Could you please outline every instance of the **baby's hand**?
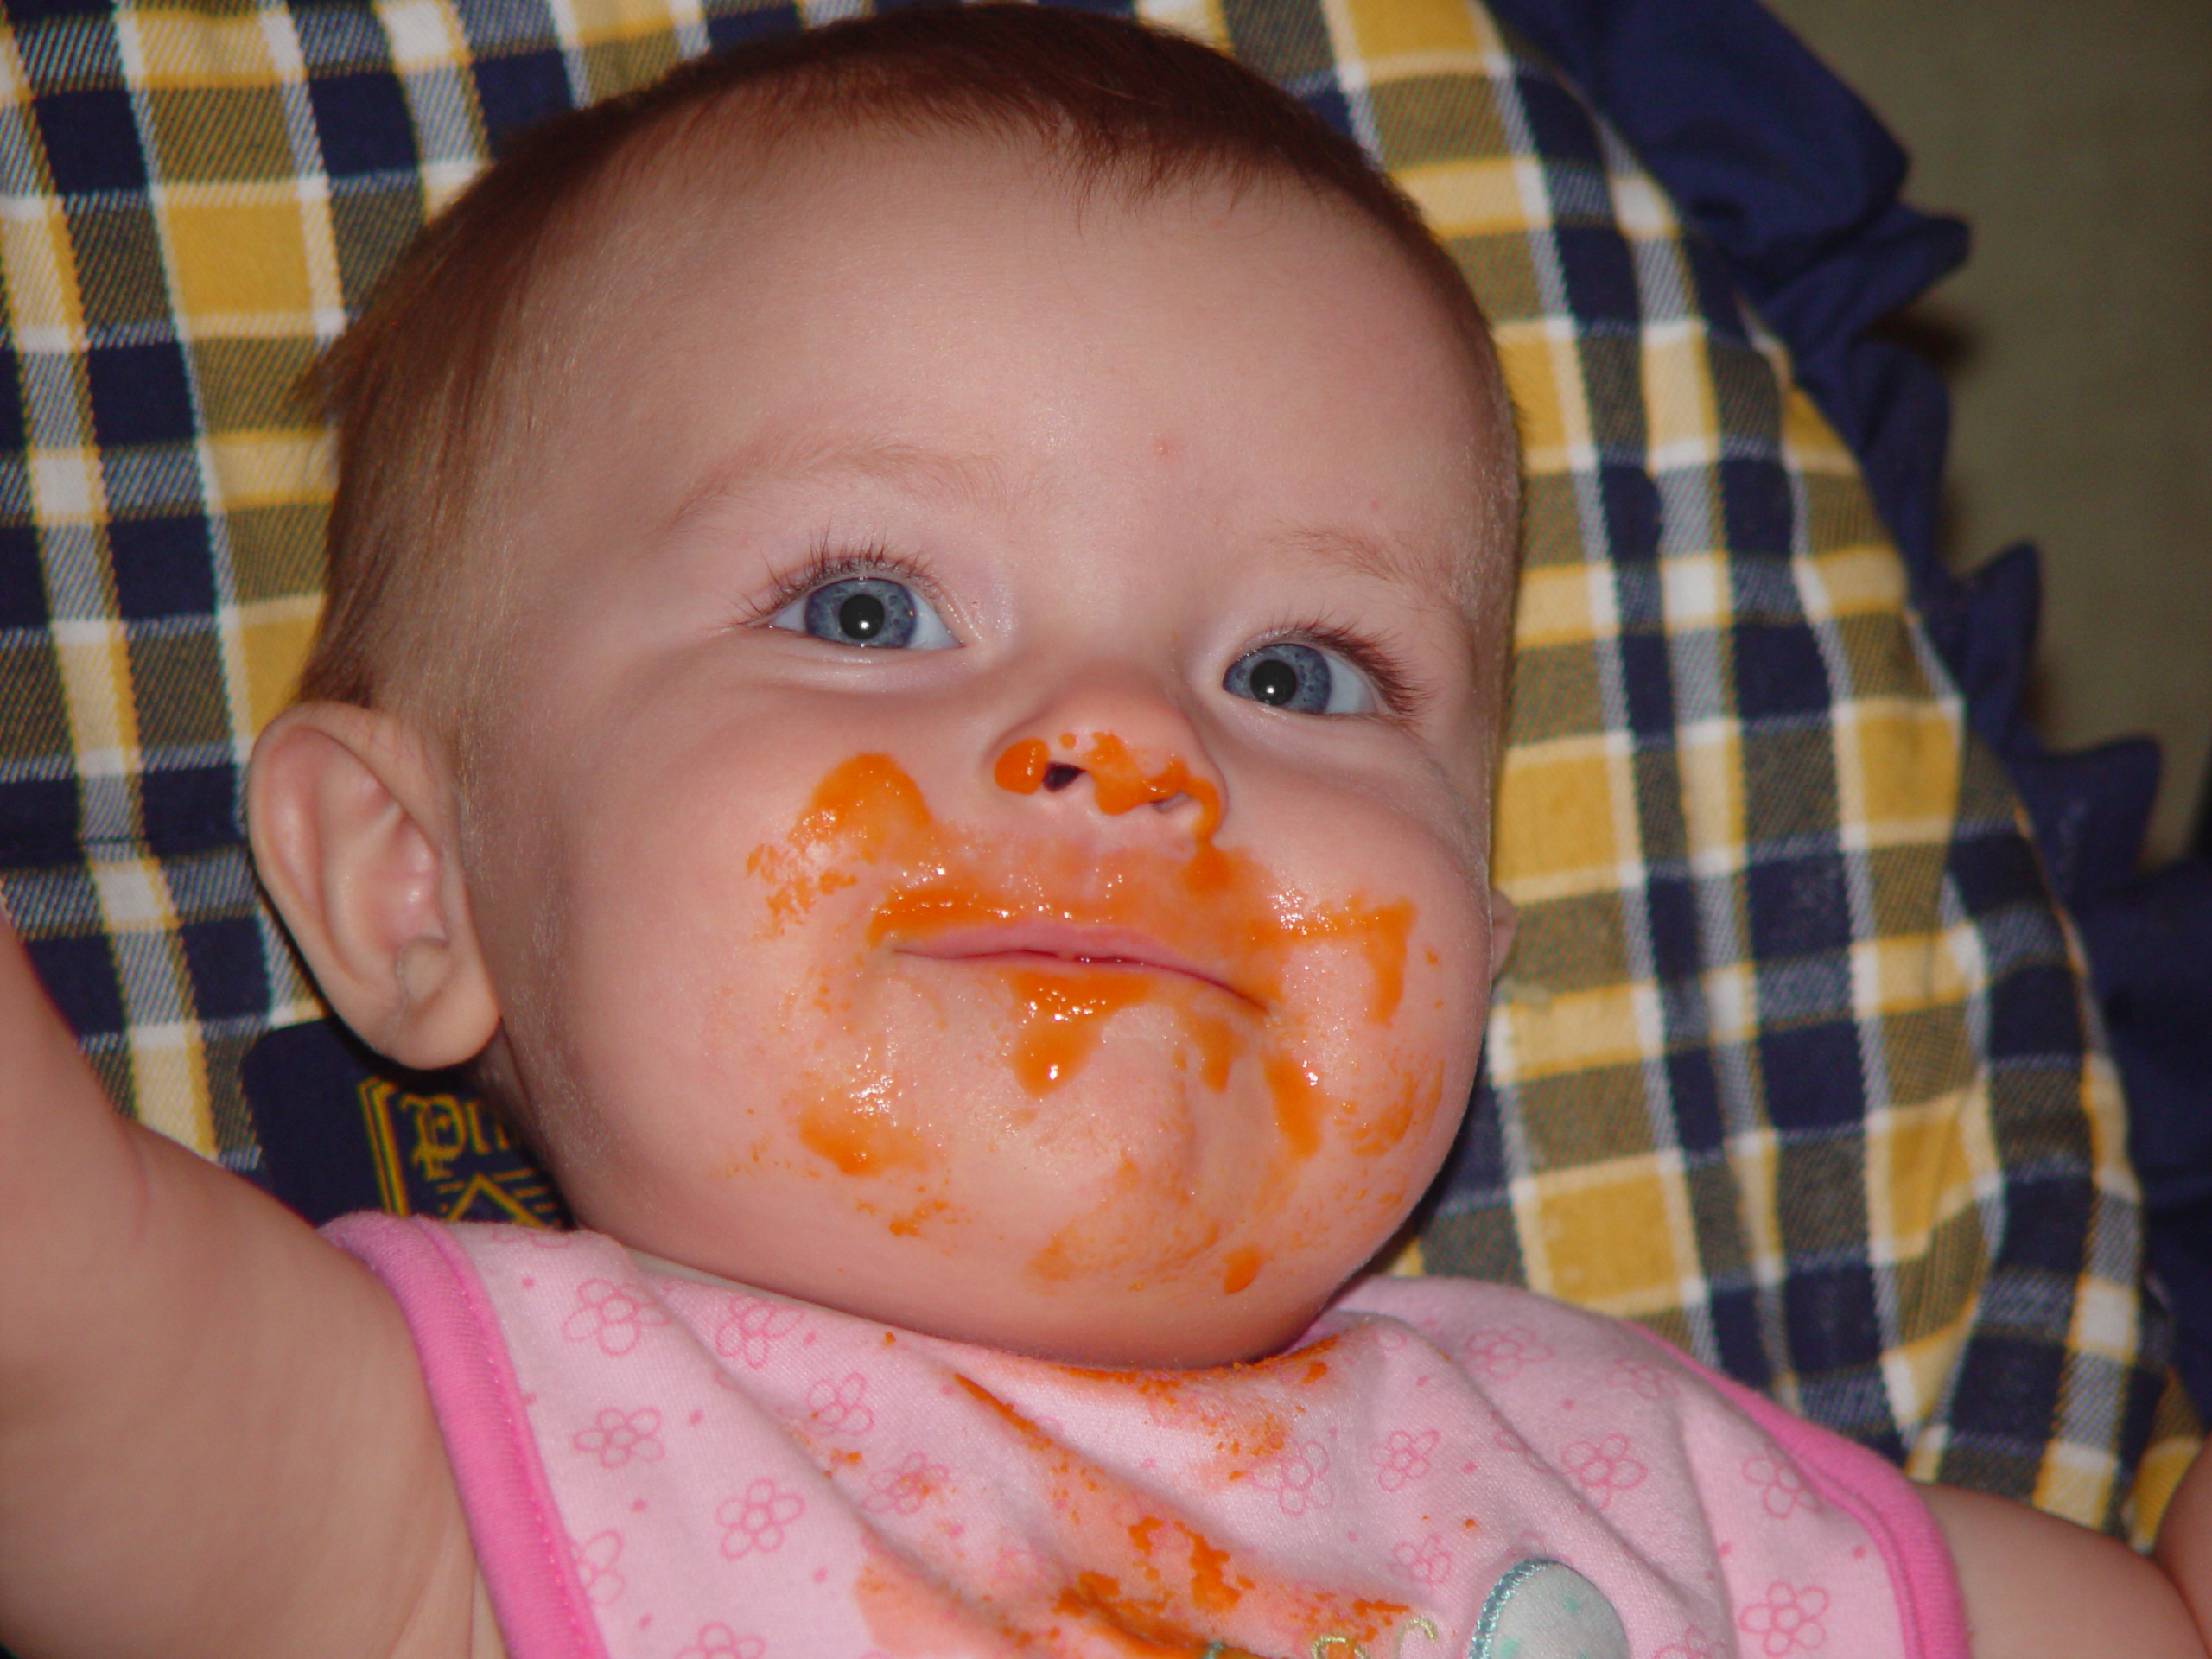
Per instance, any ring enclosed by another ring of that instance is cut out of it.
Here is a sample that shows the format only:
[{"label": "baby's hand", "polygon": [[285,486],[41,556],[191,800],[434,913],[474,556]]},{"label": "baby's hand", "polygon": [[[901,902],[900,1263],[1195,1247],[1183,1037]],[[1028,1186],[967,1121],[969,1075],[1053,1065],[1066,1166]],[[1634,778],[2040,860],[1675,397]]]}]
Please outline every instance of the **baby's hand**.
[{"label": "baby's hand", "polygon": [[371,1275],[256,1189],[116,1115],[38,982],[12,927],[0,916],[0,1643],[37,1656],[341,1656],[464,1655],[468,1648],[474,1559],[410,1339],[395,1304]]}]

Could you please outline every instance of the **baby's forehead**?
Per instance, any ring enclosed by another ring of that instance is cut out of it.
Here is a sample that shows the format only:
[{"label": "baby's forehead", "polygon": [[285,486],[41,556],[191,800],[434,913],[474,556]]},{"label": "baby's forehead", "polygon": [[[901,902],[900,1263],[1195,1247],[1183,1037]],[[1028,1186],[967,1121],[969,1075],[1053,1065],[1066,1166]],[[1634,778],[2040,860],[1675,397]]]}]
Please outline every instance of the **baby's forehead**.
[{"label": "baby's forehead", "polygon": [[[874,258],[897,260],[900,250],[871,245],[883,216],[901,221],[920,202],[984,232],[1013,220],[1036,228],[1039,204],[1064,207],[1074,258],[1087,231],[1102,222],[1211,226],[1212,237],[1186,238],[1200,258],[1210,239],[1225,251],[1260,226],[1294,215],[1358,226],[1361,215],[1285,170],[1280,176],[1193,156],[1184,168],[1156,176],[1133,165],[1087,162],[1027,128],[982,130],[862,124],[828,125],[801,137],[782,132],[760,143],[705,144],[693,139],[653,148],[579,191],[571,208],[572,231],[556,247],[551,277],[601,295],[655,282],[692,264],[776,237],[796,221],[831,220],[832,238],[815,245],[823,258],[840,259],[861,248]],[[1369,226],[1378,270],[1405,264]],[[870,188],[895,175],[895,193]]]},{"label": "baby's forehead", "polygon": [[[580,207],[549,285],[555,303],[536,308],[543,327],[518,378],[542,435],[564,402],[590,424],[604,387],[632,372],[655,331],[658,298],[748,266],[759,245],[799,251],[797,264],[776,270],[775,303],[821,311],[837,303],[829,276],[858,248],[890,263],[919,257],[868,222],[872,213],[902,220],[940,212],[986,237],[1002,221],[1020,220],[1025,235],[1065,236],[1058,257],[1080,264],[1099,257],[1103,226],[1173,231],[1179,269],[1213,262],[1249,276],[1255,236],[1329,240],[1369,272],[1387,303],[1427,312],[1438,352],[1466,365],[1467,466],[1444,484],[1476,518],[1503,517],[1488,498],[1511,488],[1511,430],[1483,430],[1493,361],[1463,338],[1447,309],[1421,296],[1421,275],[1392,240],[1354,207],[1291,177],[1257,180],[1200,168],[1171,182],[1077,177],[1037,134],[894,131],[856,128],[773,147],[734,165],[721,148],[696,143],[640,159]],[[893,474],[944,493],[1008,493],[1023,486],[1000,456],[967,453],[935,435],[869,429],[864,423],[820,433],[783,434],[725,463],[709,489],[775,472],[840,467],[851,474]],[[1288,563],[1353,573],[1440,594],[1471,620],[1502,579],[1463,543],[1410,544],[1343,524],[1290,523],[1279,526]],[[662,387],[726,372],[718,361],[665,353],[652,359]],[[1221,340],[1182,338],[1173,349],[1237,371],[1226,331]],[[1367,349],[1360,319],[1351,316],[1329,348],[1348,359]],[[755,296],[742,282],[721,286],[735,327]],[[806,367],[784,357],[760,372],[803,384]],[[1509,558],[1490,534],[1468,538],[1492,563]],[[791,220],[813,221],[818,232],[792,242]],[[855,315],[850,326],[867,329],[878,320]],[[1085,393],[1080,377],[1067,383],[1071,397]],[[1141,308],[1150,298],[1141,286],[1131,296]]]},{"label": "baby's forehead", "polygon": [[[987,237],[1007,224],[1065,240],[1061,257],[1076,265],[1098,258],[1102,226],[1154,227],[1174,235],[1179,265],[1249,269],[1249,248],[1255,237],[1285,231],[1292,240],[1329,241],[1368,270],[1376,302],[1427,315],[1443,353],[1463,361],[1478,410],[1500,404],[1497,368],[1486,324],[1455,275],[1440,283],[1435,265],[1424,265],[1365,209],[1284,167],[1278,172],[1255,171],[1247,162],[1195,156],[1173,174],[1136,165],[1103,166],[1072,158],[1048,136],[1021,127],[985,130],[836,124],[732,156],[725,146],[690,143],[644,156],[586,193],[546,283],[559,297],[538,314],[564,334],[650,325],[655,296],[688,278],[743,258],[764,239],[786,249],[791,220],[817,221],[823,232],[803,246],[827,268],[859,256],[896,264],[911,256],[870,215],[906,222],[918,200]],[[1367,350],[1361,317],[1345,315],[1338,346],[1348,356]],[[1476,441],[1513,447],[1510,420],[1501,431],[1477,433]],[[1231,350],[1226,337],[1196,342],[1199,352]],[[899,176],[895,191],[868,188],[888,171]]]}]

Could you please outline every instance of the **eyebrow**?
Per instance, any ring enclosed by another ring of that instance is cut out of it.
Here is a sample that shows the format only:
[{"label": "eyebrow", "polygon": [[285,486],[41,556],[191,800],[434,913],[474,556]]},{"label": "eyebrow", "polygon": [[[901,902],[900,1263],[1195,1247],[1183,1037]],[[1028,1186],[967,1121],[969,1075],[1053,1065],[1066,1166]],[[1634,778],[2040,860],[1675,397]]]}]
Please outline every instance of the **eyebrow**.
[{"label": "eyebrow", "polygon": [[1459,588],[1459,561],[1438,551],[1414,548],[1395,540],[1379,540],[1343,526],[1297,526],[1277,531],[1272,539],[1278,544],[1305,553],[1325,564],[1385,583],[1417,588],[1441,578],[1456,594]]},{"label": "eyebrow", "polygon": [[[779,429],[749,441],[716,462],[695,483],[663,528],[664,540],[721,507],[774,486],[856,476],[887,483],[925,498],[1002,506],[1017,493],[1002,465],[992,456],[958,454],[905,442],[844,435],[799,428]],[[1321,564],[1389,584],[1414,588],[1442,579],[1459,604],[1465,603],[1459,561],[1450,556],[1369,536],[1348,526],[1295,524],[1268,528],[1255,538],[1263,544],[1305,555]]]},{"label": "eyebrow", "polygon": [[988,456],[956,454],[902,442],[842,436],[785,429],[753,439],[717,461],[691,487],[664,526],[664,537],[679,533],[684,527],[726,505],[774,486],[840,478],[861,477],[885,482],[918,495],[965,503],[1004,502],[1014,493],[1002,466]]}]

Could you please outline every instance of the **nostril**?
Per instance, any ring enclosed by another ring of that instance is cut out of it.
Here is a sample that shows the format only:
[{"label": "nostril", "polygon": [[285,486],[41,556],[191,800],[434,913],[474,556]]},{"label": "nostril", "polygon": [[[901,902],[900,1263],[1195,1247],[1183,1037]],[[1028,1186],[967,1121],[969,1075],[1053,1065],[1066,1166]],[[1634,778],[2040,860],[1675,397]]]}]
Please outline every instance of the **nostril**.
[{"label": "nostril", "polygon": [[1064,763],[1052,763],[1046,767],[1042,779],[1043,785],[1047,791],[1056,792],[1071,785],[1082,773],[1082,768]]}]

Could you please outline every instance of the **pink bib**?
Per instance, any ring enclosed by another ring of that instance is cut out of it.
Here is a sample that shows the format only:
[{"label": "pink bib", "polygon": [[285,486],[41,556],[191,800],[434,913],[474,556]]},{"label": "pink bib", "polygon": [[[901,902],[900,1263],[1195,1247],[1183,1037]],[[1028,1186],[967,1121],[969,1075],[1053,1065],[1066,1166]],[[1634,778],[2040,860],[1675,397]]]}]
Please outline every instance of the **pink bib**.
[{"label": "pink bib", "polygon": [[1881,1459],[1718,1377],[1632,1327],[1511,1289],[1462,1280],[1369,1280],[1347,1291],[1292,1351],[1262,1362],[1193,1373],[1090,1372],[922,1336],[778,1297],[650,1269],[607,1237],[358,1215],[327,1230],[393,1289],[415,1335],[494,1609],[513,1659],[914,1659],[925,1656],[1187,1656],[1187,1659],[1963,1659],[1967,1650],[1955,1578],[1939,1534],[1908,1483]]}]

